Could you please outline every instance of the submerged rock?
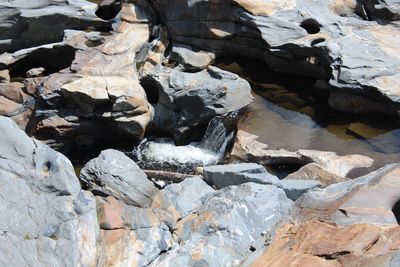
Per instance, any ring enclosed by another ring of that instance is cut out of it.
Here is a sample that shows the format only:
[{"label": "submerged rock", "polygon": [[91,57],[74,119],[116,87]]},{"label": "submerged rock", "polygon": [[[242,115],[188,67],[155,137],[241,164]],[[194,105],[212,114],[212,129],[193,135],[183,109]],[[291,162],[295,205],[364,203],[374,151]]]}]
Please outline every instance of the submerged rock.
[{"label": "submerged rock", "polygon": [[95,194],[104,195],[109,195],[126,203],[126,204],[141,207],[150,207],[153,197],[157,194],[158,190],[151,181],[147,179],[147,175],[140,169],[134,161],[129,158],[122,152],[110,149],[108,150],[102,151],[98,158],[93,159],[86,164],[81,171],[80,178],[87,188]]}]

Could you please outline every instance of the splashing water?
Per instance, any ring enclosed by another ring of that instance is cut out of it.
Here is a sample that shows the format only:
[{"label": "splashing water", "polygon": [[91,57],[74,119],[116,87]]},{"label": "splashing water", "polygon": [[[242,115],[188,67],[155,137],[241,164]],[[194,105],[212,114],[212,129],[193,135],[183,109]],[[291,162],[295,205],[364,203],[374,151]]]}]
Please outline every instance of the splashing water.
[{"label": "splashing water", "polygon": [[185,173],[193,172],[196,167],[201,166],[213,165],[219,163],[223,158],[227,145],[234,135],[233,131],[226,128],[224,124],[224,117],[215,117],[210,121],[205,134],[201,142],[194,142],[184,146],[175,146],[173,139],[161,138],[151,140],[145,139],[141,143],[133,152],[133,156],[141,168],[174,171]]}]

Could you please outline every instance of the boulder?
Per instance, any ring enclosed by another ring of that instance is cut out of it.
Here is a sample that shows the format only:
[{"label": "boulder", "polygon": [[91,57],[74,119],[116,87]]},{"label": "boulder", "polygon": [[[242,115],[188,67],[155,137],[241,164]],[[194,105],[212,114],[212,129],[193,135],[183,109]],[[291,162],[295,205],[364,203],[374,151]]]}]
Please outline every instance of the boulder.
[{"label": "boulder", "polygon": [[399,110],[399,91],[398,72],[400,65],[400,58],[396,49],[399,45],[399,14],[398,1],[322,1],[293,0],[289,1],[255,1],[245,0],[223,1],[181,1],[177,3],[172,0],[152,0],[153,5],[168,28],[172,41],[186,44],[214,54],[218,57],[229,56],[243,56],[261,59],[267,63],[271,69],[277,72],[316,77],[326,90],[342,93],[349,93],[380,103],[386,113]]},{"label": "boulder", "polygon": [[0,163],[0,177],[1,183],[0,192],[2,199],[0,206],[1,214],[5,218],[1,220],[0,265],[25,266],[96,266],[97,245],[99,230],[95,208],[95,200],[91,193],[82,191],[72,165],[67,158],[43,144],[30,138],[9,118],[0,117],[0,132],[2,137],[0,141],[1,150]]},{"label": "boulder", "polygon": [[[111,26],[111,24],[98,18],[95,14],[97,7],[95,4],[82,0],[69,1],[65,0],[46,0],[30,1],[27,5],[26,1],[20,0],[3,2],[0,8],[0,43],[0,53],[5,52],[10,52],[29,47],[58,42],[62,40],[65,29],[84,30],[90,28],[101,27],[105,28]],[[64,23],[57,23],[62,20]]]},{"label": "boulder", "polygon": [[302,149],[295,151],[290,151],[283,149],[269,149],[269,145],[257,141],[258,136],[240,130],[239,129],[231,156],[233,159],[237,159],[248,162],[255,162],[263,165],[276,164],[294,165],[303,166],[310,163],[316,163],[327,171],[335,175],[342,177],[346,177],[351,174],[352,171],[362,168],[372,167],[374,160],[366,156],[360,155],[350,155],[340,156],[333,152]]},{"label": "boulder", "polygon": [[[79,48],[69,69],[51,75],[45,79],[39,92],[40,104],[35,111],[32,129],[32,135],[67,153],[74,149],[77,140],[89,140],[89,142],[78,142],[86,148],[123,140],[129,140],[136,141],[144,136],[146,128],[153,116],[153,107],[148,103],[145,91],[139,83],[135,67],[135,55],[147,41],[149,37],[149,24],[153,18],[146,16],[150,11],[142,1],[138,1],[134,4],[124,3],[114,25],[115,31],[108,36],[88,35],[82,36],[69,32],[64,41]],[[50,120],[58,120],[62,133],[46,121]],[[87,44],[96,43],[80,49],[79,43],[83,37]]]},{"label": "boulder", "polygon": [[311,189],[320,187],[319,181],[301,180],[288,179],[280,181],[277,177],[267,172],[263,166],[252,163],[239,163],[235,164],[231,164],[210,166],[205,166],[203,169],[204,180],[215,188],[219,189],[233,185],[238,185],[250,182],[261,184],[267,184],[276,186],[284,190],[288,198],[294,201],[304,193]]},{"label": "boulder", "polygon": [[275,230],[277,223],[286,218],[292,203],[285,195],[283,191],[272,185],[263,185],[252,183],[247,183],[241,185],[228,187],[214,193],[206,195],[203,200],[203,205],[197,209],[195,213],[190,214],[182,219],[177,224],[177,229],[174,233],[178,245],[158,257],[150,266],[196,266],[200,265],[207,266],[228,266],[237,265],[245,255],[251,253],[253,244],[257,241],[265,242]]},{"label": "boulder", "polygon": [[177,221],[184,217],[188,215],[197,208],[203,204],[202,199],[206,195],[214,192],[215,191],[200,178],[196,177],[197,178],[186,178],[183,182],[176,184],[172,184],[168,185],[155,196],[152,203],[152,209],[162,209],[167,211],[174,215],[175,221]]},{"label": "boulder", "polygon": [[149,207],[151,204],[153,196],[157,194],[158,190],[151,181],[147,179],[147,175],[138,167],[136,163],[122,152],[115,150],[109,149],[101,152],[101,153],[97,158],[93,159],[86,164],[81,171],[80,178],[87,188],[95,194],[112,196],[117,199],[122,201],[129,205],[134,205],[140,207]]},{"label": "boulder", "polygon": [[400,166],[397,164],[391,164],[367,175],[350,181],[334,184],[322,189],[309,191],[301,196],[296,202],[295,207],[292,212],[295,217],[300,220],[319,219],[333,222],[340,225],[346,225],[363,223],[383,225],[397,225],[399,216],[398,206],[399,196],[399,187],[398,178],[400,171]]},{"label": "boulder", "polygon": [[100,237],[97,266],[146,266],[158,257],[162,252],[167,251],[173,246],[173,242],[171,233],[172,229],[170,224],[174,222],[162,213],[157,213],[149,209],[130,206],[123,203],[110,196],[106,198],[96,197],[97,209],[101,231],[100,232]]},{"label": "boulder", "polygon": [[330,185],[333,184],[341,182],[348,181],[348,179],[346,178],[341,177],[330,172],[329,172],[322,167],[316,163],[311,163],[302,167],[297,171],[284,178],[287,179],[310,180],[314,180],[320,182],[322,187],[325,187]]},{"label": "boulder", "polygon": [[43,75],[46,70],[45,68],[41,67],[37,68],[33,68],[28,71],[27,70],[26,76],[29,78],[38,77]]},{"label": "boulder", "polygon": [[266,184],[279,185],[280,183],[279,179],[276,176],[269,174],[263,166],[253,163],[239,163],[235,164],[220,165],[208,166],[204,166],[203,171],[204,180],[209,184],[218,189],[219,189],[233,185],[239,185],[244,183],[251,182],[262,184]]},{"label": "boulder", "polygon": [[0,83],[8,83],[10,82],[10,78],[9,71],[7,70],[0,70]]},{"label": "boulder", "polygon": [[320,266],[324,267],[333,266],[350,266],[393,267],[398,262],[398,258],[400,246],[398,239],[400,232],[400,226],[383,227],[375,225],[363,224],[358,224],[347,226],[340,226],[330,223],[322,221],[314,220],[302,223],[292,223],[286,224],[280,227],[272,243],[261,256],[255,259],[247,260],[243,266],[259,267],[274,266]]},{"label": "boulder", "polygon": [[154,90],[152,92],[157,95],[153,104],[155,109],[155,117],[153,123],[153,127],[159,131],[166,132],[174,136],[176,141],[179,140],[179,136],[196,125],[206,125],[212,117],[219,115],[224,115],[230,112],[238,110],[249,104],[252,101],[251,90],[249,83],[235,74],[230,73],[211,66],[204,70],[192,73],[178,68],[171,68],[157,65],[150,74],[142,78],[146,91]]}]

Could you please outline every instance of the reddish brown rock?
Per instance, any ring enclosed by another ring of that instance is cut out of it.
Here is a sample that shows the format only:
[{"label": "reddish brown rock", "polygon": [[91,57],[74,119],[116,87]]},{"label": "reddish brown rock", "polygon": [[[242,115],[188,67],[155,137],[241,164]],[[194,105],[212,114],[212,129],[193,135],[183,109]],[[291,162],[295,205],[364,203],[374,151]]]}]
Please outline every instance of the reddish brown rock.
[{"label": "reddish brown rock", "polygon": [[252,262],[251,267],[271,267],[290,266],[297,267],[304,266],[310,267],[346,266],[373,266],[377,267],[388,266],[395,252],[400,250],[400,226],[383,227],[365,224],[357,224],[349,226],[338,226],[334,224],[321,221],[314,220],[302,223],[291,223],[283,225],[278,229],[275,237],[272,243],[259,258]]}]

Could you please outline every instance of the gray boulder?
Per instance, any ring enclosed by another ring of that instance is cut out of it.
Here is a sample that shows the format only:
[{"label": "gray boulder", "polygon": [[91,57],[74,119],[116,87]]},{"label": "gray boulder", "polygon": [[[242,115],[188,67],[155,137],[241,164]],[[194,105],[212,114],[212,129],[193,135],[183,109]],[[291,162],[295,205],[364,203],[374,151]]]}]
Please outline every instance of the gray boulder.
[{"label": "gray boulder", "polygon": [[0,53],[4,52],[15,51],[20,49],[49,43],[53,43],[61,41],[63,37],[65,29],[72,29],[83,30],[92,27],[110,27],[111,24],[100,19],[95,14],[98,5],[82,0],[76,0],[72,1],[62,0],[37,0],[28,2],[23,0],[15,0],[13,1],[2,1],[0,8]]},{"label": "gray boulder", "polygon": [[186,178],[183,182],[176,184],[171,184],[167,186],[156,195],[152,203],[152,209],[162,209],[166,210],[170,212],[174,215],[176,221],[188,215],[192,211],[199,207],[203,204],[202,199],[205,195],[212,193],[215,191],[200,178],[196,177],[197,178]]},{"label": "gray boulder", "polygon": [[293,202],[287,199],[283,190],[271,185],[263,185],[252,183],[247,183],[239,186],[232,186],[206,196],[203,200],[204,204],[194,213],[187,216],[178,222],[178,228],[175,232],[178,246],[158,257],[150,266],[231,266],[238,265],[245,256],[250,253],[252,244],[258,241],[266,242],[274,231],[278,223],[286,217]]},{"label": "gray boulder", "polygon": [[0,193],[2,200],[0,204],[1,217],[0,224],[0,265],[5,266],[92,266],[96,264],[96,248],[99,231],[96,214],[94,197],[91,193],[82,191],[72,165],[67,158],[39,142],[31,139],[9,118],[0,117],[0,145],[1,149],[0,160]]},{"label": "gray boulder", "polygon": [[140,169],[136,163],[122,152],[115,150],[109,149],[101,152],[98,157],[88,162],[81,171],[80,178],[82,182],[86,185],[89,190],[96,194],[113,196],[117,199],[121,200],[130,205],[133,205],[141,207],[149,207],[152,201],[152,197],[157,194],[158,190],[151,181],[147,179],[147,175]]},{"label": "gray boulder", "polygon": [[263,166],[253,163],[239,163],[235,164],[219,165],[209,166],[205,166],[203,169],[204,180],[211,185],[218,189],[233,185],[239,185],[244,183],[251,182],[262,184],[266,184],[279,185],[280,181],[275,175],[269,174]]},{"label": "gray boulder", "polygon": [[250,182],[261,184],[267,184],[276,186],[284,190],[288,198],[295,201],[298,198],[304,193],[311,189],[317,188],[321,186],[319,181],[302,180],[286,179],[281,181],[275,176],[267,172],[263,166],[253,163],[236,163],[238,164],[233,164],[209,166],[203,167],[203,173],[205,181],[214,187],[219,189],[233,185],[238,185]]},{"label": "gray boulder", "polygon": [[[257,1],[236,0],[232,1],[195,1],[151,0],[167,26],[173,42],[180,42],[214,54],[218,57],[229,56],[244,56],[257,58],[266,62],[273,71],[314,77],[320,80],[319,84],[326,89],[342,93],[349,93],[367,98],[379,103],[385,103],[385,112],[398,114],[400,100],[398,70],[400,66],[400,56],[395,52],[399,44],[399,0],[361,1],[327,1],[323,0]],[[360,108],[355,107],[356,112]]]},{"label": "gray boulder", "polygon": [[194,73],[188,72],[178,68],[170,68],[157,65],[147,76],[142,79],[143,85],[148,92],[153,92],[157,97],[153,104],[155,111],[155,116],[153,122],[153,127],[161,131],[166,132],[173,135],[177,141],[180,136],[193,127],[208,123],[210,119],[218,115],[223,115],[240,109],[249,104],[252,100],[251,89],[249,83],[235,74],[221,70],[211,66],[206,69]]}]

